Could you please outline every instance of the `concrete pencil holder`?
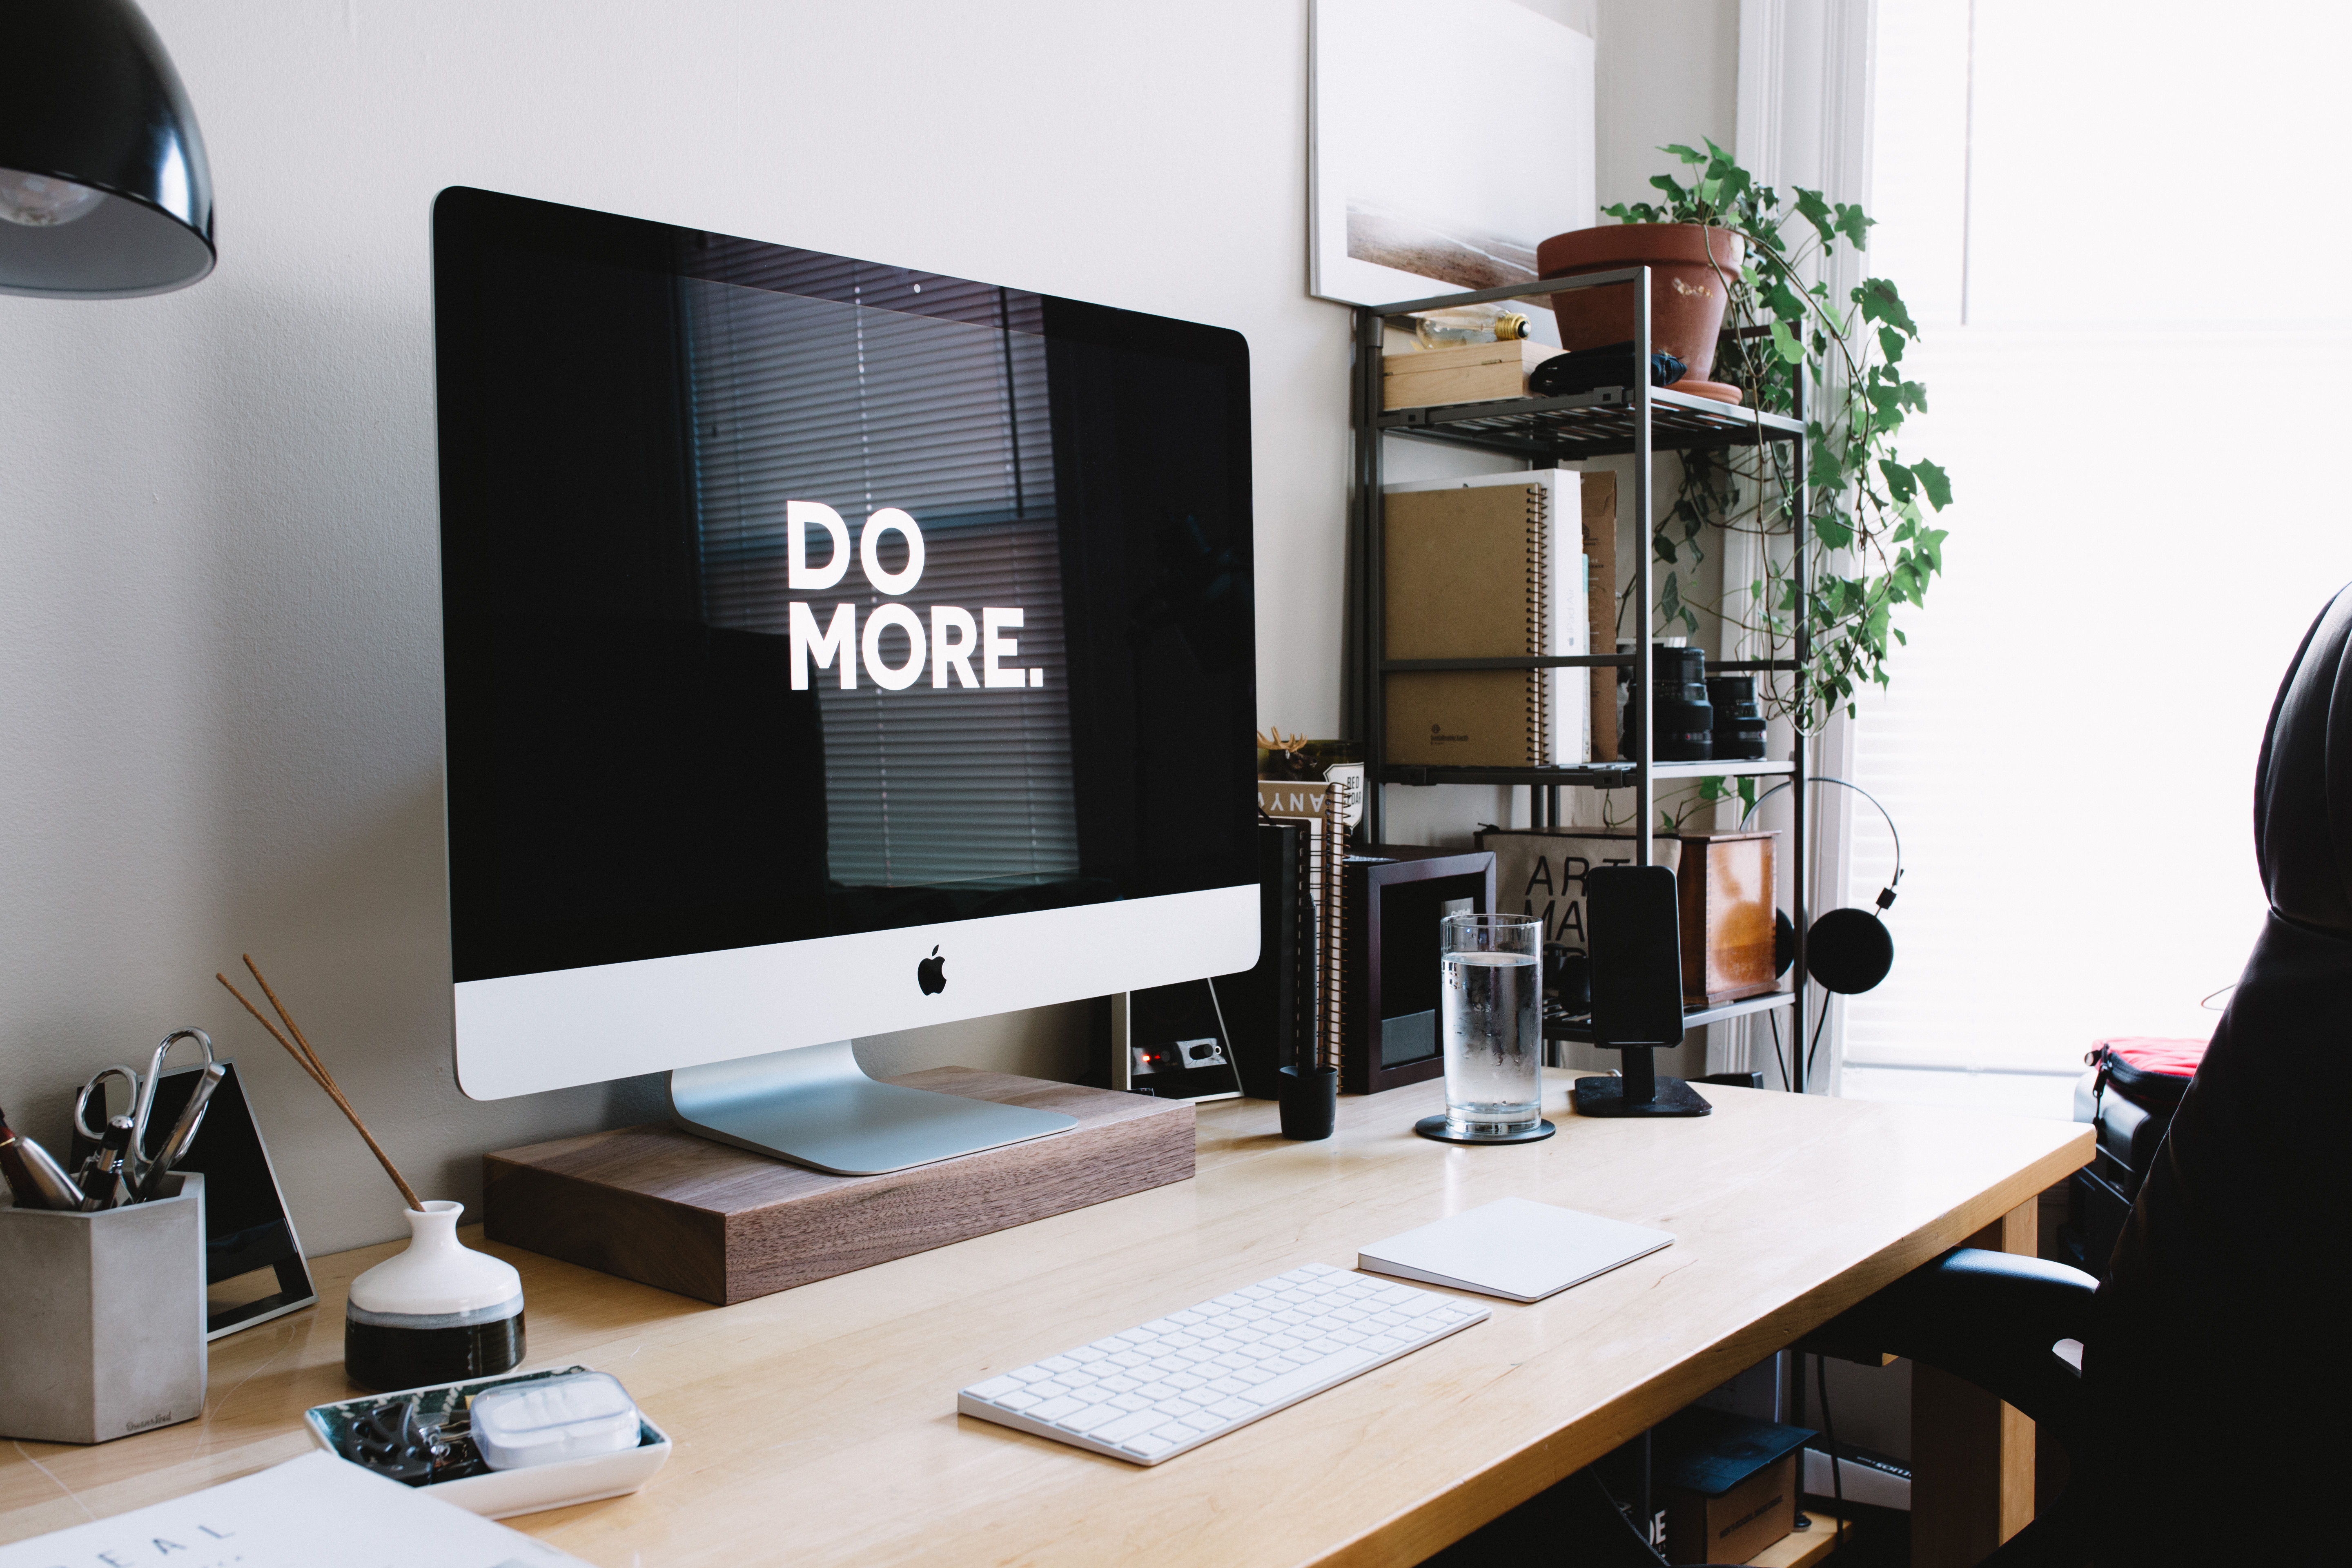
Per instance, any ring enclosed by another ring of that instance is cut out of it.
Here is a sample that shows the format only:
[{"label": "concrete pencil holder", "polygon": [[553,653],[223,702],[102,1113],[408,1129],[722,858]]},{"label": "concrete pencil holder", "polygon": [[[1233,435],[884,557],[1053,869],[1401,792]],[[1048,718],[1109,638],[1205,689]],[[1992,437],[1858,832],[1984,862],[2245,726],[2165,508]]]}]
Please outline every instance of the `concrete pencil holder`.
[{"label": "concrete pencil holder", "polygon": [[181,1172],[163,1178],[154,1199],[94,1214],[0,1206],[0,1436],[90,1445],[201,1415],[206,1384],[205,1244],[202,1175]]}]

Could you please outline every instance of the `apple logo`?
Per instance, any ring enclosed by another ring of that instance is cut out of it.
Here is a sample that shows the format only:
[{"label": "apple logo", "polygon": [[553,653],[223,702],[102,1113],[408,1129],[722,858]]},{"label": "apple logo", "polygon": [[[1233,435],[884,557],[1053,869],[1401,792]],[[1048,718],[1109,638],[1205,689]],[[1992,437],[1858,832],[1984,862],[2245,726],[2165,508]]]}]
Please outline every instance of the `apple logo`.
[{"label": "apple logo", "polygon": [[929,957],[919,963],[917,973],[918,984],[922,993],[927,995],[935,994],[944,990],[946,984],[944,970],[945,959],[939,954],[939,949],[935,945]]}]

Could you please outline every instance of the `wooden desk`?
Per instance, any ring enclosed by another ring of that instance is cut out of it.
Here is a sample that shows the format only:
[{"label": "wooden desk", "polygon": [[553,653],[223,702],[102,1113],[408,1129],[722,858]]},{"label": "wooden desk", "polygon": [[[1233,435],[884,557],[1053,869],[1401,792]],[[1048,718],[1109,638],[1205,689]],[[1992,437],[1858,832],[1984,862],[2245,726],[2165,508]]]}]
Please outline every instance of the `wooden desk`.
[{"label": "wooden desk", "polygon": [[[1285,1143],[1265,1101],[1202,1106],[1198,1178],[723,1310],[520,1252],[534,1363],[583,1362],[614,1372],[678,1443],[667,1468],[642,1494],[512,1521],[603,1568],[789,1561],[803,1563],[1413,1563],[1591,1460],[1922,1261],[2000,1221],[2089,1157],[2088,1129],[1942,1110],[1709,1088],[1717,1113],[1706,1121],[1578,1121],[1558,1077],[1545,1097],[1560,1134],[1539,1144],[1470,1150],[1414,1138],[1412,1122],[1442,1104],[1436,1083],[1341,1102],[1339,1134],[1325,1143]],[[1512,1194],[1673,1230],[1675,1246],[1531,1307],[1492,1300],[1493,1320],[1150,1470],[956,1415],[957,1387],[1309,1261],[1352,1267],[1358,1245]],[[205,1419],[89,1449],[28,1443],[0,1448],[0,1541],[20,1539],[225,1480],[307,1451],[299,1413],[341,1396],[341,1313],[349,1279],[393,1249],[386,1245],[315,1261],[321,1306],[216,1343]]]}]

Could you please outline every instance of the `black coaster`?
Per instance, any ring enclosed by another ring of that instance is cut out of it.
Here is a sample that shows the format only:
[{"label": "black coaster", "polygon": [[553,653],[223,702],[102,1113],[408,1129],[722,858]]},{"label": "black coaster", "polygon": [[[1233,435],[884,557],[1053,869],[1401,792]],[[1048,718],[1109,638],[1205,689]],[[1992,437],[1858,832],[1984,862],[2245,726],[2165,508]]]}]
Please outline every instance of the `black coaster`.
[{"label": "black coaster", "polygon": [[1558,1131],[1551,1121],[1539,1120],[1535,1126],[1522,1131],[1487,1136],[1466,1136],[1449,1131],[1445,1115],[1440,1114],[1421,1119],[1413,1128],[1418,1135],[1436,1141],[1460,1144],[1504,1144],[1534,1142],[1551,1137]]},{"label": "black coaster", "polygon": [[1579,1115],[1601,1118],[1658,1117],[1697,1117],[1711,1114],[1712,1106],[1682,1079],[1661,1076],[1655,1079],[1654,1099],[1643,1102],[1627,1102],[1622,1097],[1627,1079],[1619,1077],[1590,1076],[1577,1080],[1573,1087],[1574,1102]]}]

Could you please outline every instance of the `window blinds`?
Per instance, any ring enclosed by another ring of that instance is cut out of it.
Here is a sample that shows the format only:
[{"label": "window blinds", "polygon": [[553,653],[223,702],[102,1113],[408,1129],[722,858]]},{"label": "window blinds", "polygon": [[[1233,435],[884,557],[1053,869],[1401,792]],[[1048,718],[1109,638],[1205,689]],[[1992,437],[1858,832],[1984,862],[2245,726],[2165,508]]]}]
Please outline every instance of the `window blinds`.
[{"label": "window blinds", "polygon": [[[992,289],[837,261],[821,277],[790,279],[793,293],[702,278],[682,282],[706,620],[714,626],[786,635],[785,501],[818,500],[838,510],[855,540],[872,511],[897,507],[918,520],[927,546],[922,578],[902,600],[928,625],[931,605],[1021,607],[1017,666],[1043,670],[1045,692],[932,687],[929,674],[904,690],[883,692],[867,679],[843,691],[830,668],[813,672],[824,727],[831,879],[839,885],[891,887],[1066,876],[1078,863],[1066,690],[1044,339],[1034,331],[1035,300]],[[837,603],[856,605],[860,626],[885,600],[854,567],[835,589],[802,595],[824,625]],[[884,633],[884,660],[905,662],[905,635]],[[904,542],[893,534],[882,551],[887,568],[904,563]]]}]

